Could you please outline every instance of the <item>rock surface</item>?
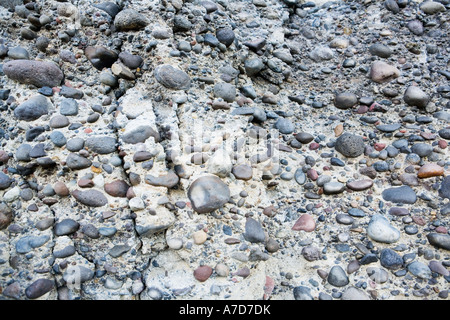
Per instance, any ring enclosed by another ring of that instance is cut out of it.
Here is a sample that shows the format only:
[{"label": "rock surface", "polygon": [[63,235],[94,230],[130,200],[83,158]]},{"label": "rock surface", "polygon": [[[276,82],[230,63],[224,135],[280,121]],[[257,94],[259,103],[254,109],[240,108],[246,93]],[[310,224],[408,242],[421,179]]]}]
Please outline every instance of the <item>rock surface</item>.
[{"label": "rock surface", "polygon": [[0,0],[0,298],[6,300],[263,300],[267,302],[279,300],[448,300],[450,207],[449,148],[450,134],[448,45],[450,1],[365,0],[361,1],[290,0],[148,1],[30,1]]}]

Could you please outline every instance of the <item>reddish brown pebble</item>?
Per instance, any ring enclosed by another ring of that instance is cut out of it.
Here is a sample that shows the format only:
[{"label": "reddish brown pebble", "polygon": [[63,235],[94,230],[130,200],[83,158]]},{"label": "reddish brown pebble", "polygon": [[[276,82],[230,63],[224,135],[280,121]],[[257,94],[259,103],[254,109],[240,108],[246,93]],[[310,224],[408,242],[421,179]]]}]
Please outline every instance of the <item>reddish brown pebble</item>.
[{"label": "reddish brown pebble", "polygon": [[435,176],[440,176],[444,174],[444,168],[434,163],[430,163],[423,165],[419,170],[417,176],[420,178],[427,178]]},{"label": "reddish brown pebble", "polygon": [[275,282],[274,281],[271,277],[267,276],[266,277],[266,281],[264,287],[264,293],[263,298],[264,300],[268,300],[275,286]]},{"label": "reddish brown pebble", "polygon": [[320,146],[318,143],[314,142],[310,144],[309,147],[310,150],[315,150],[319,148]]},{"label": "reddish brown pebble", "polygon": [[78,186],[84,188],[88,188],[89,186],[89,188],[94,186],[94,184],[93,180],[89,179],[85,179],[83,178],[78,181]]},{"label": "reddish brown pebble", "polygon": [[314,181],[317,180],[318,176],[318,174],[316,170],[314,169],[309,169],[307,172],[307,177],[312,180]]},{"label": "reddish brown pebble", "polygon": [[58,196],[65,197],[69,195],[69,190],[66,185],[62,182],[58,182],[60,181],[56,182],[53,188],[55,192]]},{"label": "reddish brown pebble", "polygon": [[314,231],[316,225],[314,220],[313,217],[308,214],[303,214],[295,223],[293,227],[292,226],[292,230],[296,231],[300,231],[302,230],[307,232],[311,232]]},{"label": "reddish brown pebble", "polygon": [[7,163],[9,159],[9,156],[7,152],[3,150],[0,150],[0,162]]},{"label": "reddish brown pebble", "polygon": [[436,137],[436,135],[432,133],[428,132],[422,132],[420,133],[421,137],[422,137],[427,140],[434,140]]},{"label": "reddish brown pebble", "polygon": [[439,139],[438,144],[441,149],[443,149],[447,148],[448,144],[445,140],[440,140]]},{"label": "reddish brown pebble", "polygon": [[117,180],[110,183],[106,183],[104,186],[105,192],[114,197],[126,197],[129,186],[130,187],[125,181],[121,180]]},{"label": "reddish brown pebble", "polygon": [[446,233],[448,232],[447,228],[446,228],[442,226],[437,226],[439,227],[436,227],[435,231],[439,233],[447,234]]},{"label": "reddish brown pebble", "polygon": [[201,282],[203,282],[207,280],[212,274],[213,270],[212,268],[206,265],[201,265],[203,266],[199,266],[194,272],[194,275],[195,279]]},{"label": "reddish brown pebble", "polygon": [[374,148],[376,151],[380,151],[383,150],[386,146],[386,144],[382,143],[376,143],[374,144]]}]

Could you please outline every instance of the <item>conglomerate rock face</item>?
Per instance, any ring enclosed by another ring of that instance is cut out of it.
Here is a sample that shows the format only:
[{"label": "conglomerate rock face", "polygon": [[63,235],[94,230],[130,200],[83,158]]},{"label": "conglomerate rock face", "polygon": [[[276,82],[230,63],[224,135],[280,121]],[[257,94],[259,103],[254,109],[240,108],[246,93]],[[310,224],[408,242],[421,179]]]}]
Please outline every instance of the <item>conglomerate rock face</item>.
[{"label": "conglomerate rock face", "polygon": [[0,299],[85,300],[121,299],[130,300],[220,299],[249,300],[448,299],[450,255],[450,197],[449,164],[450,116],[448,0],[377,0],[346,1],[258,0],[26,1],[0,1]]}]

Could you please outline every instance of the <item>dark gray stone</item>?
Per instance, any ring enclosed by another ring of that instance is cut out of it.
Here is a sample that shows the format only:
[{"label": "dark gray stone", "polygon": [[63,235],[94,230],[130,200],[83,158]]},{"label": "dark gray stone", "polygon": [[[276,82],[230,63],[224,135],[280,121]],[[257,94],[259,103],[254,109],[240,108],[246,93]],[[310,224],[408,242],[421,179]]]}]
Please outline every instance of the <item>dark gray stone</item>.
[{"label": "dark gray stone", "polygon": [[117,141],[115,137],[105,136],[94,136],[87,138],[85,142],[85,146],[90,150],[96,153],[101,154],[107,154],[115,152],[117,149],[116,145]]},{"label": "dark gray stone", "polygon": [[204,176],[195,180],[190,186],[187,193],[190,200],[192,204],[194,210],[199,213],[208,213],[220,208],[229,201],[230,197],[230,192],[229,188],[221,179],[216,176]]},{"label": "dark gray stone", "polygon": [[363,153],[365,146],[363,138],[360,136],[349,133],[343,133],[336,141],[335,145],[335,149],[346,157],[351,158],[357,157]]},{"label": "dark gray stone", "polygon": [[177,69],[170,65],[161,65],[155,68],[154,74],[157,81],[167,88],[177,90],[188,90],[191,85],[191,80],[188,74],[181,70]]},{"label": "dark gray stone", "polygon": [[357,97],[354,93],[348,92],[341,92],[343,93],[338,93],[335,97],[334,102],[335,106],[340,109],[347,109],[351,108],[356,105],[358,101]]},{"label": "dark gray stone", "polygon": [[60,222],[59,222],[54,225],[54,231],[55,235],[60,236],[72,234],[78,230],[80,226],[78,222],[72,219],[67,218],[69,219],[65,219]]},{"label": "dark gray stone", "polygon": [[50,107],[51,109],[52,103],[45,96],[41,95],[35,95],[30,98],[18,106],[14,111],[14,115],[17,119],[27,121],[33,121],[38,119],[42,116],[48,114]]},{"label": "dark gray stone", "polygon": [[382,266],[388,269],[392,270],[396,270],[402,267],[403,265],[403,260],[401,256],[396,252],[390,248],[386,248],[381,250],[380,257],[380,262]]},{"label": "dark gray stone", "polygon": [[235,100],[236,96],[236,87],[233,85],[225,82],[221,82],[214,85],[214,95],[228,102],[232,102]]},{"label": "dark gray stone", "polygon": [[150,22],[148,18],[144,15],[132,9],[126,9],[119,12],[115,17],[114,21],[114,25],[116,29],[122,31],[137,30],[145,28]]},{"label": "dark gray stone", "polygon": [[54,280],[51,280],[42,278],[35,281],[29,286],[25,289],[25,294],[28,299],[34,299],[38,298],[51,291],[55,286],[55,284]]},{"label": "dark gray stone", "polygon": [[389,58],[392,54],[392,50],[387,46],[380,43],[378,43],[371,45],[369,48],[369,52],[373,55],[380,56],[378,57],[385,58]]},{"label": "dark gray stone", "polygon": [[235,35],[232,29],[228,28],[221,28],[223,29],[218,29],[216,32],[216,36],[218,40],[218,41],[222,43],[228,47],[234,42],[235,36]]},{"label": "dark gray stone", "polygon": [[10,186],[13,181],[10,177],[1,171],[0,172],[0,190],[2,190],[6,189]]},{"label": "dark gray stone", "polygon": [[382,196],[385,201],[389,201],[394,203],[413,204],[416,202],[417,198],[416,194],[412,188],[408,186],[400,186],[402,187],[397,187],[389,188],[385,190],[382,192]]},{"label": "dark gray stone", "polygon": [[92,207],[100,207],[105,205],[108,203],[108,199],[106,197],[103,193],[99,191],[94,189],[84,191],[77,190],[73,190],[72,194],[76,200],[85,205]]},{"label": "dark gray stone", "polygon": [[448,234],[434,233],[429,233],[427,236],[429,243],[436,247],[441,248],[446,250],[450,250],[450,235]]},{"label": "dark gray stone", "polygon": [[313,296],[311,294],[311,289],[305,286],[298,286],[293,289],[294,300],[314,300]]},{"label": "dark gray stone", "polygon": [[248,241],[254,243],[263,243],[265,240],[265,234],[263,229],[260,223],[254,219],[252,218],[247,218],[246,224],[245,225],[245,229],[244,238]]}]

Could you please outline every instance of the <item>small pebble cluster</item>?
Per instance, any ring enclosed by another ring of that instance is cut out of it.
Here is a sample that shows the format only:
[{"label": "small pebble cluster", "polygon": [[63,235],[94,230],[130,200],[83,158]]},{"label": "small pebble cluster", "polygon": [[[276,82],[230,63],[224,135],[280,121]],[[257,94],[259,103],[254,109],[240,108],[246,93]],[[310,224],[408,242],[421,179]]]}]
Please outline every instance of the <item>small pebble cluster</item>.
[{"label": "small pebble cluster", "polygon": [[362,0],[358,1],[292,0],[95,0],[0,0],[0,298],[7,300],[173,300],[177,299],[292,300],[448,300],[450,273],[450,137],[449,0]]}]

